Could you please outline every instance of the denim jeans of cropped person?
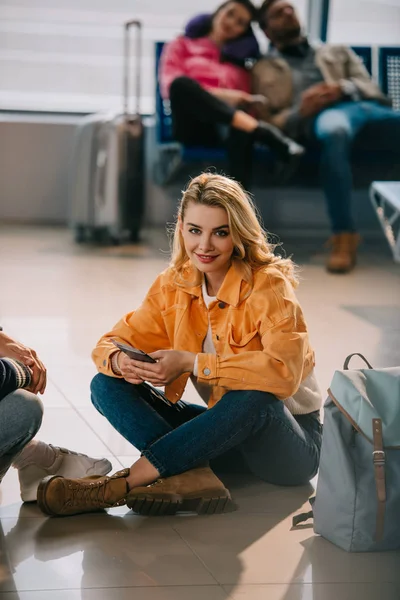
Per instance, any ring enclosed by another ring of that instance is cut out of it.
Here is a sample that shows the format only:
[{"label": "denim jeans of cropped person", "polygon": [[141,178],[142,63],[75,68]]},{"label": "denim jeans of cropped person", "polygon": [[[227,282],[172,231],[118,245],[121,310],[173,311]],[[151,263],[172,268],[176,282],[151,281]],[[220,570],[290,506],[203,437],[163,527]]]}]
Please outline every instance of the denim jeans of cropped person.
[{"label": "denim jeans of cropped person", "polygon": [[43,409],[42,403],[37,396],[32,393],[22,389],[18,389],[0,400],[0,482],[15,458],[36,434],[40,427],[42,421]]},{"label": "denim jeans of cropped person", "polygon": [[[341,102],[321,112],[313,122],[313,136],[319,144],[321,153],[321,170],[322,184],[327,202],[328,211],[333,232],[338,233],[348,231],[355,231],[355,225],[351,211],[352,173],[350,157],[351,149],[354,139],[362,130],[373,143],[373,147],[376,152],[385,151],[398,163],[400,155],[400,113],[375,101],[363,101],[359,102]],[[371,181],[375,177],[371,171]]]},{"label": "denim jeans of cropped person", "polygon": [[133,385],[124,380],[97,374],[91,384],[92,402],[99,412],[104,415],[117,431],[142,453],[158,470],[161,476],[171,476],[188,470],[209,461],[212,468],[218,472],[244,470],[268,482],[279,485],[300,485],[309,481],[317,472],[319,461],[322,431],[318,413],[293,417],[283,403],[271,394],[258,391],[230,391],[212,408],[181,402],[183,408],[169,407],[160,400],[151,405],[146,387]]}]

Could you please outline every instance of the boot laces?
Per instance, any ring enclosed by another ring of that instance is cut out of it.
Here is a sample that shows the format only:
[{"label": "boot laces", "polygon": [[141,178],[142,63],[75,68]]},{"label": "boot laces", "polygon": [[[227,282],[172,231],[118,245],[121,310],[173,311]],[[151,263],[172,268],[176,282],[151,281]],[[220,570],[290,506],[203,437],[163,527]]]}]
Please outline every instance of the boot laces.
[{"label": "boot laces", "polygon": [[102,507],[114,507],[122,505],[127,501],[124,497],[111,505],[105,498],[106,482],[103,480],[98,482],[92,482],[85,485],[72,483],[69,484],[70,498],[67,504],[70,506],[82,506],[82,505]]},{"label": "boot laces", "polygon": [[163,483],[163,480],[164,479],[160,478],[158,479],[154,482],[153,483],[148,485],[147,487],[151,488],[161,483]]}]

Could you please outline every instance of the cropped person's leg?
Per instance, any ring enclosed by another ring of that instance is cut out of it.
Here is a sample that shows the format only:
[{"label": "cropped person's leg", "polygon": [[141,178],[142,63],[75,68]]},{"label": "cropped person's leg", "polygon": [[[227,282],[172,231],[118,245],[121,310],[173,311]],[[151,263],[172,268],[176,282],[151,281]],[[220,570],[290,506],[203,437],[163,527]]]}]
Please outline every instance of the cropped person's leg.
[{"label": "cropped person's leg", "polygon": [[42,421],[43,411],[42,403],[36,395],[23,389],[19,389],[3,398],[0,402],[0,482],[15,458],[32,439],[36,434],[40,427]]},{"label": "cropped person's leg", "polygon": [[252,180],[254,153],[253,151],[254,145],[252,137],[248,134],[235,128],[230,128],[230,130],[227,142],[228,166],[229,171],[228,175],[236,179],[246,189],[250,188]]},{"label": "cropped person's leg", "polygon": [[350,153],[353,134],[350,122],[345,112],[339,108],[332,108],[324,111],[317,117],[314,128],[315,136],[320,143],[321,149],[321,169],[322,183],[327,203],[333,233],[350,232],[355,231],[355,226],[351,211],[352,177],[350,158]]},{"label": "cropped person's leg", "polygon": [[182,115],[191,117],[201,124],[226,125],[230,125],[233,119],[235,113],[235,109],[212,94],[203,88],[194,80],[188,77],[179,77],[172,82],[170,89],[170,101],[175,135],[184,137],[191,133],[180,128],[180,122],[179,117]]},{"label": "cropped person's leg", "polygon": [[400,113],[391,108],[378,103],[370,101],[361,103],[363,111],[363,118],[359,125],[358,130],[362,130],[369,135],[366,137],[371,139],[373,146],[376,151],[388,151],[393,153],[393,158],[397,163],[400,152],[400,146],[399,142],[400,136]]},{"label": "cropped person's leg", "polygon": [[331,240],[332,250],[327,263],[327,269],[332,272],[342,273],[350,271],[354,267],[356,260],[356,252],[359,240],[352,212],[352,171],[350,159],[351,146],[356,133],[356,129],[348,113],[348,103],[323,111],[315,120],[314,132],[321,149],[321,178],[333,235]]},{"label": "cropped person's leg", "polygon": [[[234,108],[203,88],[195,81],[187,77],[177,77],[170,86],[170,97],[174,134],[177,139],[183,143],[201,143],[202,136],[209,138],[211,134],[209,127],[220,125],[231,126],[252,138],[252,142],[258,142],[271,148],[282,160],[289,161],[296,160],[304,152],[304,148],[283,134],[280,130],[268,123],[260,122],[242,110]],[[188,120],[192,125],[188,128]],[[202,132],[202,124],[205,128]]]}]

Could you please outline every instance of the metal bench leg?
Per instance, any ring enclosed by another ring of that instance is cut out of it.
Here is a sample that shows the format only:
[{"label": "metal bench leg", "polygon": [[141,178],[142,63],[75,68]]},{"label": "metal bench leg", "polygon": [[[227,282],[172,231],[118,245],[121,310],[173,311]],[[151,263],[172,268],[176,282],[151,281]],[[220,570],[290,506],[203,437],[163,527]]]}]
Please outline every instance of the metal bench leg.
[{"label": "metal bench leg", "polygon": [[[370,194],[370,198],[385,236],[391,249],[393,256],[395,262],[400,263],[400,210],[392,206],[392,204],[383,197],[375,190],[371,189]],[[388,209],[392,211],[392,213],[388,215]]]}]

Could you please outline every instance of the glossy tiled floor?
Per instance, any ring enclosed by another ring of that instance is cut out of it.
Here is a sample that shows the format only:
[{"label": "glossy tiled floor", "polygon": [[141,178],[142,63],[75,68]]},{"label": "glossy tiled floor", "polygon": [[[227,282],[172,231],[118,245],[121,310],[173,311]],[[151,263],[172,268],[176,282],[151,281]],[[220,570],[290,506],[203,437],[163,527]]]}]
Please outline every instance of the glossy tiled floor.
[{"label": "glossy tiled floor", "polygon": [[[400,553],[349,555],[314,535],[311,529],[291,530],[291,516],[304,505],[313,488],[281,489],[257,481],[231,478],[228,482],[238,507],[237,512],[211,517],[188,516],[153,518],[135,516],[122,507],[108,513],[62,519],[46,519],[34,505],[21,505],[15,470],[9,471],[0,489],[0,598],[7,600],[131,600],[338,600],[400,600]],[[104,249],[76,248],[64,229],[0,228],[0,321],[9,333],[35,348],[47,365],[50,380],[44,399],[46,410],[40,439],[95,455],[109,456],[115,470],[136,460],[139,453],[117,434],[91,406],[87,387],[94,371],[89,354],[98,337],[125,312],[135,307],[166,260],[156,247],[165,247],[165,239],[152,236],[153,246]],[[394,265],[383,245],[362,251],[359,268],[347,277],[330,276],[324,272],[321,254],[310,257],[293,242],[289,248],[299,259],[306,258],[299,295],[305,310],[318,360],[317,372],[323,389],[327,388],[334,368],[340,368],[347,353],[361,351],[376,365],[400,365],[400,267]],[[195,400],[194,390],[188,390],[188,397]]]}]

